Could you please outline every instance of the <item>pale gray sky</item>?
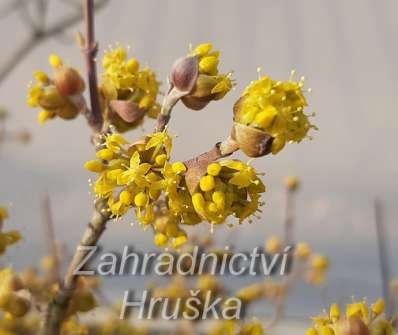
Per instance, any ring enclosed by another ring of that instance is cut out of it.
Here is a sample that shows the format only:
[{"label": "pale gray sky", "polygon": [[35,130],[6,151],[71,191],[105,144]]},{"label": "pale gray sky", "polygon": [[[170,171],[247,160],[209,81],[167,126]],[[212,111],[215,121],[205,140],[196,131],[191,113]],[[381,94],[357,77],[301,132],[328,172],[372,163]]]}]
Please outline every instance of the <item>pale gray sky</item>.
[{"label": "pale gray sky", "polygon": [[[282,177],[289,174],[298,174],[303,184],[297,203],[297,239],[309,241],[318,251],[327,253],[331,257],[330,294],[337,299],[342,296],[375,297],[380,294],[380,287],[373,219],[372,200],[376,195],[384,201],[391,255],[398,252],[396,241],[398,237],[397,181],[398,163],[396,152],[398,125],[396,94],[398,83],[397,57],[398,2],[394,0],[260,0],[256,1],[218,0],[115,0],[97,16],[97,36],[101,49],[116,42],[131,45],[133,54],[156,71],[164,82],[170,66],[176,58],[186,53],[189,43],[212,42],[221,52],[221,69],[233,70],[238,87],[222,101],[210,104],[204,112],[191,112],[177,105],[170,127],[170,132],[179,136],[174,142],[174,158],[183,160],[205,150],[228,133],[231,122],[231,107],[242,89],[257,76],[256,70],[258,66],[276,79],[286,79],[292,67],[307,78],[306,85],[314,89],[308,98],[310,110],[318,113],[314,121],[320,128],[313,140],[290,146],[278,155],[257,160],[254,165],[266,174],[264,180],[268,187],[265,197],[267,204],[260,222],[241,226],[233,233],[225,227],[218,227],[216,233],[221,243],[236,242],[243,248],[263,243],[264,237],[281,231],[283,196]],[[47,189],[51,194],[57,235],[72,248],[76,244],[90,213],[91,201],[87,181],[90,176],[81,166],[94,155],[88,141],[89,133],[82,117],[72,122],[54,121],[40,127],[36,122],[36,112],[25,106],[26,87],[33,69],[47,69],[47,54],[56,52],[69,62],[83,69],[82,57],[76,45],[51,40],[37,47],[0,87],[0,104],[8,107],[12,113],[11,126],[29,128],[35,139],[28,148],[9,144],[0,151],[0,203],[13,203],[10,222],[23,231],[25,242],[9,255],[9,261],[19,258],[18,265],[30,264],[44,252],[39,210],[40,195]],[[109,225],[103,244],[113,249],[130,242],[142,248],[150,248],[152,237],[136,226],[131,229],[125,221]],[[1,62],[11,53],[11,49],[28,35],[19,15],[14,15],[0,22]],[[291,314],[300,314],[296,309],[303,297],[312,301],[306,309],[313,314],[323,304],[313,291],[297,290]],[[53,0],[50,8],[52,22],[67,9],[61,1]],[[395,257],[392,266],[398,276],[398,263]],[[139,130],[128,135],[132,139],[140,134]],[[80,27],[70,29],[70,36]],[[145,127],[149,131],[153,125],[148,123]]]}]

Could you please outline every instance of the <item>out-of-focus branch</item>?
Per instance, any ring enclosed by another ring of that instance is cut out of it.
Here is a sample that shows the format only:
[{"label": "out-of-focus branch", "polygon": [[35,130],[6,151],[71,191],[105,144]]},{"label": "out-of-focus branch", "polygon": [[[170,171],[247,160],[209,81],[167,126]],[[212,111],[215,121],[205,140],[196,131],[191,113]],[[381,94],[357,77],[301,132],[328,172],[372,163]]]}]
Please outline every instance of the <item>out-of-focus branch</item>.
[{"label": "out-of-focus branch", "polygon": [[54,282],[60,282],[61,279],[60,274],[60,263],[58,250],[55,236],[53,220],[51,209],[50,199],[48,193],[46,193],[43,198],[42,203],[42,208],[41,208],[43,224],[44,228],[45,236],[48,248],[48,254],[51,256],[54,263],[52,267],[53,270],[51,275]]},{"label": "out-of-focus branch", "polygon": [[13,12],[19,9],[26,4],[26,0],[11,0],[7,5],[0,9],[0,19],[1,19],[7,16]]},{"label": "out-of-focus branch", "polygon": [[[59,335],[64,317],[75,288],[78,278],[74,273],[77,267],[88,254],[89,250],[82,250],[79,248],[75,253],[73,257],[60,289],[49,306],[44,323],[41,335]],[[106,228],[106,224],[109,219],[109,212],[107,209],[106,201],[102,199],[97,201],[90,221],[84,233],[79,245],[80,247],[95,246],[99,240]]]},{"label": "out-of-focus branch", "polygon": [[284,230],[284,246],[293,245],[294,241],[293,240],[294,229],[293,214],[293,199],[295,192],[296,191],[288,187],[286,187],[285,198],[285,210],[284,227],[283,232]]},{"label": "out-of-focus branch", "polygon": [[[28,55],[33,49],[47,39],[62,33],[66,30],[80,21],[83,17],[83,13],[79,11],[62,18],[56,23],[46,28],[45,27],[41,28],[36,25],[32,27],[31,35],[14,50],[9,57],[2,64],[0,68],[0,83],[4,81],[8,76]],[[93,7],[94,10],[99,10],[105,6],[110,0],[98,0]],[[21,1],[17,8],[21,8],[25,5],[25,1]],[[41,19],[42,23],[45,20]]]},{"label": "out-of-focus branch", "polygon": [[378,249],[379,261],[380,272],[382,285],[382,290],[383,296],[385,303],[385,313],[387,318],[391,317],[391,305],[389,292],[390,278],[390,273],[386,241],[385,230],[383,219],[383,212],[381,204],[379,200],[374,200],[374,216]]},{"label": "out-of-focus branch", "polygon": [[[266,326],[267,330],[273,327],[284,317],[287,297],[292,285],[293,285],[298,276],[301,271],[298,267],[292,267],[293,263],[293,253],[291,249],[288,254],[290,265],[290,271],[286,277],[283,281],[284,288],[284,292],[278,297],[276,302],[275,302],[273,314],[270,320]],[[294,197],[298,187],[292,187],[287,183],[285,190],[285,209],[283,231],[283,249],[289,246],[293,248],[294,242],[294,226],[293,213],[294,209],[293,207]]]}]

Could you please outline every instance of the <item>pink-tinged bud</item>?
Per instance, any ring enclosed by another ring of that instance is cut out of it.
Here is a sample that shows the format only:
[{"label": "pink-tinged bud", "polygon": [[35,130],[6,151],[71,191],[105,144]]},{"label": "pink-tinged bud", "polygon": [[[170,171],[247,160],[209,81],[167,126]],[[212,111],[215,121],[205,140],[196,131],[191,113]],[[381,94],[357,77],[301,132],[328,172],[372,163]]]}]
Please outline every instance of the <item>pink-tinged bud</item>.
[{"label": "pink-tinged bud", "polygon": [[270,153],[273,139],[270,135],[261,130],[238,123],[235,122],[231,134],[231,138],[237,142],[240,148],[247,156],[252,157],[258,157],[266,155]]},{"label": "pink-tinged bud", "polygon": [[335,334],[338,335],[370,335],[369,329],[366,325],[360,318],[356,317],[351,317],[348,319],[346,319],[338,321],[335,328]]},{"label": "pink-tinged bud", "polygon": [[74,95],[80,93],[84,90],[85,85],[83,80],[79,74],[75,69],[68,67],[61,67],[55,71],[54,78],[54,83],[59,92],[64,96],[69,96]]},{"label": "pink-tinged bud", "polygon": [[173,64],[169,79],[171,84],[180,91],[189,93],[194,89],[199,73],[198,60],[198,56],[191,56],[185,57],[179,59]]},{"label": "pink-tinged bud", "polygon": [[140,109],[138,104],[132,101],[116,100],[112,100],[109,104],[112,110],[120,116],[124,121],[129,123],[133,123],[137,121],[143,117],[147,111],[146,109],[141,108]]}]

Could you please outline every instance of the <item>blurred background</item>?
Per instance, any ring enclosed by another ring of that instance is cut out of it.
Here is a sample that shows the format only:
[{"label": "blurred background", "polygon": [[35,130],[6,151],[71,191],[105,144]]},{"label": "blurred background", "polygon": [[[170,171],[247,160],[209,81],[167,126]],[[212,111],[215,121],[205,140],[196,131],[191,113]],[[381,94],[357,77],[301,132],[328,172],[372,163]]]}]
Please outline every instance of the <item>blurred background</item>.
[{"label": "blurred background", "polygon": [[[300,284],[293,290],[287,312],[288,317],[305,320],[331,302],[366,297],[372,300],[381,295],[381,283],[375,231],[373,201],[377,197],[382,203],[390,265],[393,277],[398,275],[398,244],[397,205],[398,159],[397,155],[398,123],[396,92],[398,85],[397,56],[398,2],[394,0],[256,0],[248,1],[226,0],[213,1],[209,0],[110,0],[96,15],[96,36],[100,47],[99,58],[109,45],[131,45],[133,55],[156,71],[165,91],[167,74],[174,60],[187,52],[190,43],[212,42],[221,53],[221,70],[232,70],[238,86],[220,102],[211,103],[203,112],[190,112],[178,104],[169,127],[170,133],[177,135],[173,152],[174,159],[185,160],[209,148],[228,134],[231,124],[233,104],[244,87],[257,76],[257,67],[277,80],[287,79],[291,69],[296,69],[298,76],[306,75],[306,86],[314,90],[308,96],[309,112],[317,112],[313,121],[320,129],[312,133],[314,140],[290,145],[278,155],[256,160],[253,164],[259,171],[267,173],[263,179],[268,188],[261,219],[230,229],[224,225],[215,229],[214,236],[220,246],[235,244],[237,250],[248,250],[263,245],[265,238],[282,232],[284,197],[283,176],[296,175],[302,180],[295,207],[295,240],[309,242],[315,250],[327,254],[331,263],[327,291],[322,293]],[[32,141],[27,147],[10,142],[0,148],[0,204],[11,205],[9,225],[21,230],[24,237],[23,243],[9,252],[5,260],[18,269],[37,262],[46,252],[40,208],[41,200],[46,191],[50,194],[57,239],[63,240],[71,253],[76,246],[91,212],[93,197],[89,192],[88,178],[93,177],[83,169],[83,163],[93,157],[86,121],[81,117],[73,122],[53,121],[39,127],[36,120],[36,111],[28,109],[25,102],[27,87],[34,70],[50,70],[46,59],[50,53],[58,53],[66,62],[84,70],[84,62],[80,51],[74,40],[74,34],[82,28],[72,1],[51,0],[46,15],[46,25],[55,26],[65,17],[75,17],[65,29],[25,48],[32,34],[32,18],[40,17],[40,10],[29,8],[29,0],[18,9],[16,0],[1,0],[0,25],[0,70],[11,69],[10,73],[0,76],[0,102],[11,114],[7,127],[11,129],[26,129],[32,134]],[[125,220],[110,223],[101,245],[108,250],[121,250],[124,245],[131,244],[141,251],[153,250],[152,233],[145,233],[138,225],[130,226],[134,219],[132,215]],[[124,290],[131,288],[142,289],[149,278],[106,278],[104,292],[109,297],[122,298]],[[130,140],[154,127],[149,121],[144,127],[127,135]],[[228,278],[227,286],[238,287],[251,278]],[[267,315],[267,308],[260,304],[252,314],[261,317]],[[198,232],[205,234],[211,226],[203,225]],[[33,24],[45,23],[39,20]]]}]

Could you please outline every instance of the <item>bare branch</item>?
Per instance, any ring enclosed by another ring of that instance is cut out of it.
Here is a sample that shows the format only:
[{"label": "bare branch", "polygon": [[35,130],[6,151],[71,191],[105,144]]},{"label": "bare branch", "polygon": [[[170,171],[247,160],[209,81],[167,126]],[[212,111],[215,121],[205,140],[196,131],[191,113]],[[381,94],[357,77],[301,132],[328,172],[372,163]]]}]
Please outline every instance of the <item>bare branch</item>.
[{"label": "bare branch", "polygon": [[26,1],[27,0],[11,0],[6,6],[0,10],[0,19],[5,17],[12,13],[13,12],[21,8],[21,6],[24,6]]},{"label": "bare branch", "polygon": [[91,117],[88,119],[89,123],[95,131],[100,132],[102,128],[103,120],[100,105],[98,89],[97,78],[96,64],[95,59],[97,52],[97,44],[95,40],[94,23],[94,7],[93,0],[85,0],[84,14],[85,20],[85,43],[83,51],[85,56],[89,88],[90,93],[91,113],[90,112]]},{"label": "bare branch", "polygon": [[[43,31],[39,30],[34,31],[32,35],[11,53],[10,57],[5,61],[2,64],[0,68],[0,83],[4,81],[8,76],[29,54],[33,49],[47,39],[64,32],[64,31],[81,21],[83,17],[83,13],[77,12],[60,19],[58,22]],[[94,7],[95,10],[99,10],[105,6],[110,0],[99,0]]]}]

